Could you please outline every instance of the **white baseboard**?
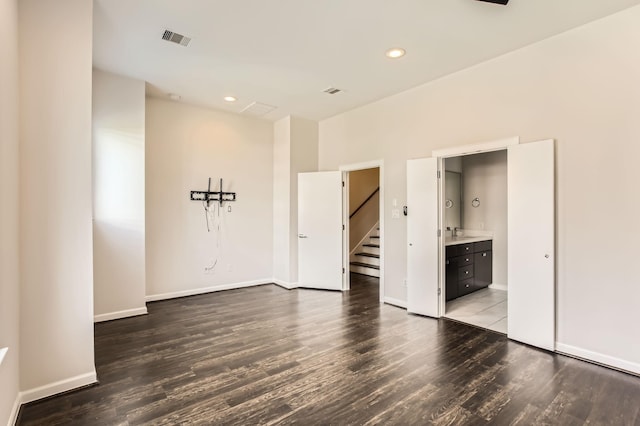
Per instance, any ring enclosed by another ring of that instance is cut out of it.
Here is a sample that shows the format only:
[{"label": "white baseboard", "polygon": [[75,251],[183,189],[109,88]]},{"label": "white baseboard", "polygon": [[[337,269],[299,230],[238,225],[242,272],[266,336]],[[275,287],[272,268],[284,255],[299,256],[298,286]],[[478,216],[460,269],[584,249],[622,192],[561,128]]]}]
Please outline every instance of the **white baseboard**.
[{"label": "white baseboard", "polygon": [[97,315],[94,316],[94,323],[102,322],[136,316],[140,315],[144,315],[148,314],[146,306],[144,307],[138,308]]},{"label": "white baseboard", "polygon": [[504,291],[508,291],[508,286],[506,285],[493,283],[489,285],[490,290],[491,289],[501,290]]},{"label": "white baseboard", "polygon": [[16,424],[17,418],[21,404],[21,396],[19,392],[16,396],[14,404],[8,420],[7,426],[13,426]]},{"label": "white baseboard", "polygon": [[242,282],[218,285],[210,287],[186,290],[153,295],[148,295],[144,298],[147,302],[171,299],[214,292],[248,287],[274,283],[270,277],[269,279],[265,279]]},{"label": "white baseboard", "polygon": [[408,302],[397,299],[388,297],[384,297],[383,302],[384,300],[384,303],[388,304],[405,309],[407,309],[407,303]]},{"label": "white baseboard", "polygon": [[556,352],[570,356],[576,357],[585,360],[590,361],[620,370],[632,373],[636,375],[640,375],[640,364],[595,352],[562,343],[556,342]]},{"label": "white baseboard", "polygon": [[19,393],[20,404],[24,404],[44,398],[81,387],[96,383],[97,379],[96,370],[92,371],[92,372],[80,375],[42,386],[30,390],[24,391]]},{"label": "white baseboard", "polygon": [[291,283],[276,279],[273,279],[272,282],[277,285],[284,288],[289,290],[298,288],[298,283]]}]

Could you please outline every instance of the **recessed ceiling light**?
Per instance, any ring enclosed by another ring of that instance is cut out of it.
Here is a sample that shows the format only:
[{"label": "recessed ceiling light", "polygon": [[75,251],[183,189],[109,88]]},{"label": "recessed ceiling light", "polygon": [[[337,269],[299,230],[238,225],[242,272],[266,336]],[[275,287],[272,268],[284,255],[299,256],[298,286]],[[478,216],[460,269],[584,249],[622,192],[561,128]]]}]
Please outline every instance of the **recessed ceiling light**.
[{"label": "recessed ceiling light", "polygon": [[392,48],[388,50],[387,50],[385,54],[388,58],[394,59],[399,58],[405,55],[406,53],[405,49],[401,48]]},{"label": "recessed ceiling light", "polygon": [[224,99],[226,102],[234,102],[238,99],[236,97],[232,96],[225,96]]},{"label": "recessed ceiling light", "polygon": [[181,96],[177,94],[171,93],[169,93],[168,96],[171,100],[175,101],[179,101],[181,98]]}]

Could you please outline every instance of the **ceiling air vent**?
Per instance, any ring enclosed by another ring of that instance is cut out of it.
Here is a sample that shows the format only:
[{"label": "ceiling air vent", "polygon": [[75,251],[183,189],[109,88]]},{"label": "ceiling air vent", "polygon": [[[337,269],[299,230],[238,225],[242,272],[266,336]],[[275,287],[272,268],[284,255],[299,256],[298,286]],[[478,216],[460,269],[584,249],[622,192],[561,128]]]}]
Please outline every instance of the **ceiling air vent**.
[{"label": "ceiling air vent", "polygon": [[258,102],[252,102],[240,112],[258,117],[262,116],[278,108],[275,106]]},{"label": "ceiling air vent", "polygon": [[326,89],[322,92],[333,95],[338,93],[342,91],[343,90],[339,89],[332,87],[330,87]]},{"label": "ceiling air vent", "polygon": [[479,0],[477,1],[482,1],[492,3],[504,5],[508,5],[506,4],[510,1],[508,0]]},{"label": "ceiling air vent", "polygon": [[162,36],[162,39],[168,41],[184,46],[188,46],[191,40],[191,38],[185,36],[171,31],[169,30],[165,30]]}]

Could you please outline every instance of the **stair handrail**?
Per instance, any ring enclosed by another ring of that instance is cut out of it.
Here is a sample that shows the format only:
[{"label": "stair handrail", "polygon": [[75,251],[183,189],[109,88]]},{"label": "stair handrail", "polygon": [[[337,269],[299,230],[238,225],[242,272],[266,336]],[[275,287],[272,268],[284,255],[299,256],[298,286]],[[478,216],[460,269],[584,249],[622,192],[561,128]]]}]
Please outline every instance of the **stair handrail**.
[{"label": "stair handrail", "polygon": [[371,200],[380,189],[380,187],[377,187],[359,206],[351,215],[350,213],[349,219],[351,219],[358,211],[362,209],[367,202]]}]

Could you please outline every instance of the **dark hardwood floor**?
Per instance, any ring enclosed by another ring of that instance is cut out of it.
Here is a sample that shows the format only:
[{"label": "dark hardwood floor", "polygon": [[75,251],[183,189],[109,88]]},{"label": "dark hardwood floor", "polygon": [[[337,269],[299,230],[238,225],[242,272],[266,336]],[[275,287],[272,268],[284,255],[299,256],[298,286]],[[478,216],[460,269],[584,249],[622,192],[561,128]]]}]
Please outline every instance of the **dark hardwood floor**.
[{"label": "dark hardwood floor", "polygon": [[346,293],[306,290],[287,290],[270,285],[150,303],[149,315],[95,325],[96,365],[100,384],[22,406],[19,425],[140,425],[213,424],[217,425],[290,424],[476,425],[541,424],[574,425],[640,425],[640,378],[512,342],[502,335],[454,322],[409,315],[402,309],[378,303],[378,281],[354,273],[352,290]]}]

